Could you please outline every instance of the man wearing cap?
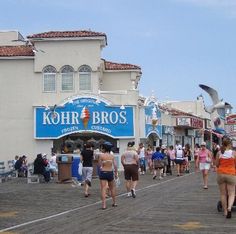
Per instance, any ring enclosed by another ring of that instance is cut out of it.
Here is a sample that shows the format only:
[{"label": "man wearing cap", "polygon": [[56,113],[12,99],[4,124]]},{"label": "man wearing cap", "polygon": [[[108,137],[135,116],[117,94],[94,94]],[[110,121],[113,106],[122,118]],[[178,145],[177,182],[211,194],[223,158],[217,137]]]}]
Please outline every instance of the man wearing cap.
[{"label": "man wearing cap", "polygon": [[198,169],[199,168],[202,173],[204,186],[203,188],[206,189],[208,188],[208,175],[212,160],[212,155],[210,151],[206,148],[206,142],[202,142],[201,145],[201,147],[198,153],[196,165]]},{"label": "man wearing cap", "polygon": [[121,162],[124,168],[124,177],[125,175],[127,193],[128,197],[131,197],[135,198],[136,196],[135,188],[139,179],[138,171],[139,167],[139,160],[137,152],[134,150],[134,146],[133,142],[128,142],[127,146],[127,150],[125,151],[121,157]]}]

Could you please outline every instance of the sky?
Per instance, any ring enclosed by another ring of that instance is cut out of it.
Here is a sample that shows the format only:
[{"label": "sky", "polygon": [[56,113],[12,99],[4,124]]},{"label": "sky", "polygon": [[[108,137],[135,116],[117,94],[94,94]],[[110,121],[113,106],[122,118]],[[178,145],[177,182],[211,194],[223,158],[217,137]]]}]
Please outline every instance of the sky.
[{"label": "sky", "polygon": [[172,100],[196,100],[197,96],[202,94],[207,106],[212,104],[208,94],[200,88],[198,84],[204,84],[217,90],[220,98],[230,103],[236,110],[236,0],[6,0],[1,1],[0,30],[18,30],[25,37],[34,33],[39,33],[54,30],[89,30],[106,33],[109,44],[102,50],[102,58],[114,62],[135,64],[142,68],[142,76],[139,86],[140,94],[144,96],[150,96],[154,94],[160,102]]}]

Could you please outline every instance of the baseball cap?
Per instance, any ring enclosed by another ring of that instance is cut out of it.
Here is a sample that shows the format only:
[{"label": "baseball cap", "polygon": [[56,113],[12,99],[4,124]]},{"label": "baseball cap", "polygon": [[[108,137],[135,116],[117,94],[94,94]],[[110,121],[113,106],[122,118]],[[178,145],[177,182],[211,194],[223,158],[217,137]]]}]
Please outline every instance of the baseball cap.
[{"label": "baseball cap", "polygon": [[206,146],[206,142],[202,142],[201,145],[202,146]]}]

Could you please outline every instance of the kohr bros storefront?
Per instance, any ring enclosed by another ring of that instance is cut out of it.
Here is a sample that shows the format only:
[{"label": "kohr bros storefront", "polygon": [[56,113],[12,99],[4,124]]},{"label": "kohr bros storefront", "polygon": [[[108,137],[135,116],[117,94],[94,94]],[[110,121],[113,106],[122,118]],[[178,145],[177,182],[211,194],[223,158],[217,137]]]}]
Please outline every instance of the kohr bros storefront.
[{"label": "kohr bros storefront", "polygon": [[[114,146],[114,150],[119,154],[119,140],[122,138],[129,138],[133,139],[135,134],[134,131],[134,111],[132,106],[127,106],[123,107],[114,105],[107,100],[99,98],[95,96],[77,96],[69,101],[60,104],[51,108],[39,107],[35,107],[35,139],[53,139],[53,150],[57,152],[63,150],[64,142],[69,139],[75,142],[81,142],[77,146],[79,147],[88,141],[93,141],[95,148],[99,147],[98,143],[107,140],[112,142]],[[74,148],[76,148],[76,144]]]}]

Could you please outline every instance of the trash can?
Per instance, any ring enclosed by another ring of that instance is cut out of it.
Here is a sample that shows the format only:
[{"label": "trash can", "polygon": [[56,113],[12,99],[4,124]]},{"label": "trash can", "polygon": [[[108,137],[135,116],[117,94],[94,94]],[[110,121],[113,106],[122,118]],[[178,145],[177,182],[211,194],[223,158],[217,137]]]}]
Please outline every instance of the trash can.
[{"label": "trash can", "polygon": [[82,175],[79,175],[78,170],[79,165],[80,161],[80,157],[78,156],[73,156],[72,171],[72,177],[76,177],[78,181],[82,181]]},{"label": "trash can", "polygon": [[56,161],[58,165],[58,181],[61,183],[65,182],[69,182],[72,181],[72,169],[73,156],[68,154],[61,154],[57,156]]}]

